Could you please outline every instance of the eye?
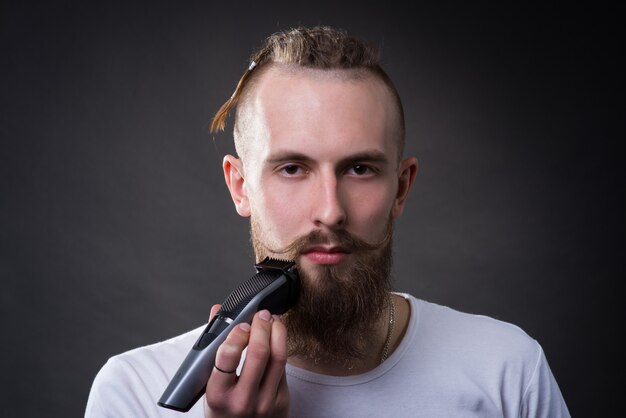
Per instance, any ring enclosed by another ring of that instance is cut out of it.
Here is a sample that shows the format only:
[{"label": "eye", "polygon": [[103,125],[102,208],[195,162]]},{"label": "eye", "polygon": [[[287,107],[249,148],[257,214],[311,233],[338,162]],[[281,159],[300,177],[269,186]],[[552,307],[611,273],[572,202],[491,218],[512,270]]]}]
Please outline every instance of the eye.
[{"label": "eye", "polygon": [[305,174],[305,170],[301,166],[294,164],[288,164],[279,168],[278,172],[283,175],[286,176],[292,177],[293,176],[298,176],[304,174]]},{"label": "eye", "polygon": [[362,176],[374,174],[375,171],[370,166],[362,164],[357,164],[353,166],[349,169],[349,173],[358,176]]}]

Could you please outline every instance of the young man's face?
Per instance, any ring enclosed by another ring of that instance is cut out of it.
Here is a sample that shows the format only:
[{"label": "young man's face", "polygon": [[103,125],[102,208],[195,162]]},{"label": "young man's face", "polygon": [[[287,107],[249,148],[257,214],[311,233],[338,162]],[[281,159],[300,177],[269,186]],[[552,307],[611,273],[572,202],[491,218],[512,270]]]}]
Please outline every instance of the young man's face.
[{"label": "young man's face", "polygon": [[[401,214],[408,187],[415,173],[416,162],[413,158],[398,163],[397,114],[390,94],[381,82],[371,77],[352,79],[334,77],[318,70],[303,70],[289,73],[271,68],[261,79],[248,106],[254,121],[250,127],[254,133],[244,143],[243,163],[233,158],[225,161],[227,181],[234,167],[241,176],[240,185],[228,183],[241,216],[251,216],[256,235],[257,258],[267,255],[284,258],[284,254],[276,253],[298,238],[317,230],[326,237],[341,230],[369,243],[379,243],[389,231],[391,220]],[[352,254],[349,249],[331,241],[304,249],[298,260],[300,269],[313,272],[320,266],[329,265],[339,268],[351,262]]]},{"label": "young man's face", "polygon": [[[368,339],[388,302],[392,222],[402,211],[405,199],[416,172],[417,161],[413,158],[398,162],[397,114],[391,96],[382,83],[370,77],[357,80],[333,77],[318,70],[303,70],[287,73],[271,68],[261,79],[245,108],[243,128],[248,131],[240,148],[242,161],[228,155],[224,161],[225,176],[239,215],[251,217],[253,246],[258,260],[268,256],[285,259],[296,259],[302,282],[299,303],[283,317],[287,329],[290,355],[312,358],[361,358],[372,342]],[[330,323],[319,318],[334,318]]]}]

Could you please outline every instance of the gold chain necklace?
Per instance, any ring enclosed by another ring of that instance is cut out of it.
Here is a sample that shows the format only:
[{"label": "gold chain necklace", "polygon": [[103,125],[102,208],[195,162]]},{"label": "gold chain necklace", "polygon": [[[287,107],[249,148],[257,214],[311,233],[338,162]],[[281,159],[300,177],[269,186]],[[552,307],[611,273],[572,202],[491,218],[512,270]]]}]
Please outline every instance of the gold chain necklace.
[{"label": "gold chain necklace", "polygon": [[386,359],[389,353],[391,338],[393,331],[395,319],[395,305],[393,301],[393,297],[389,294],[389,320],[387,334],[380,363],[383,363]]}]

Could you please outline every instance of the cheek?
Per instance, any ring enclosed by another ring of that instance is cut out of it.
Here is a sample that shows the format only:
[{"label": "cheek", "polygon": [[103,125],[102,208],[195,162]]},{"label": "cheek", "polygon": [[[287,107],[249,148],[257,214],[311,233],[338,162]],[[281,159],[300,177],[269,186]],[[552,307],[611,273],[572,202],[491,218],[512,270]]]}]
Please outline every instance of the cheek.
[{"label": "cheek", "polygon": [[302,190],[290,190],[277,184],[269,184],[261,188],[263,191],[251,194],[250,203],[252,215],[261,228],[263,236],[258,237],[276,247],[281,247],[289,244],[304,231],[300,231],[305,223],[303,218],[305,201],[306,196],[302,196]]},{"label": "cheek", "polygon": [[363,190],[359,190],[355,188],[350,189],[349,194],[350,208],[348,216],[349,221],[355,233],[364,238],[371,240],[379,239],[382,234],[386,233],[387,227],[394,201],[395,192],[391,185],[385,183],[384,185],[380,185]]}]

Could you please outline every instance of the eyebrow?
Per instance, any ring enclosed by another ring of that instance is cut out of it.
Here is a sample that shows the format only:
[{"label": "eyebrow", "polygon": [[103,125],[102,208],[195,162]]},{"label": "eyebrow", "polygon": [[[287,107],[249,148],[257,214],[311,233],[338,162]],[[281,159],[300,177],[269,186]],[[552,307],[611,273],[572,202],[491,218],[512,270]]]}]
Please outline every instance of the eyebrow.
[{"label": "eyebrow", "polygon": [[312,159],[304,154],[298,152],[290,151],[284,151],[271,155],[266,159],[266,163],[273,164],[280,163],[288,161],[311,161]]},{"label": "eyebrow", "polygon": [[[349,155],[343,158],[339,161],[339,165],[358,162],[381,163],[385,164],[389,162],[389,160],[385,154],[377,150],[370,150],[368,151],[364,151]],[[314,160],[314,159],[302,153],[294,151],[283,151],[269,156],[265,163],[274,164],[291,161],[298,162],[309,162]]]}]

